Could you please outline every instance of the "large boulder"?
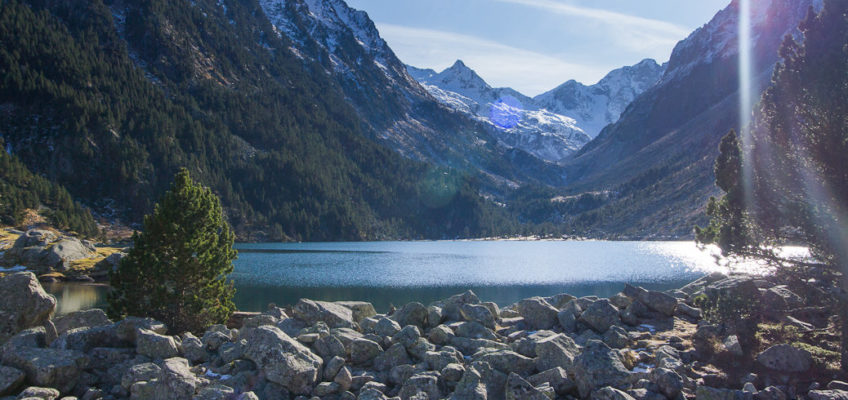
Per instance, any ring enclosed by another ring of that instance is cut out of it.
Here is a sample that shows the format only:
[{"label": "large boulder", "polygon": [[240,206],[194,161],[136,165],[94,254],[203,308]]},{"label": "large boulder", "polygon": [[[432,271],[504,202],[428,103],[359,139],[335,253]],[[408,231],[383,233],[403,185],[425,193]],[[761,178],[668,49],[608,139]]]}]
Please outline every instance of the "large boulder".
[{"label": "large boulder", "polygon": [[535,368],[535,360],[524,356],[510,350],[502,350],[484,349],[473,355],[474,362],[481,361],[487,362],[493,368],[503,373],[515,372],[524,375],[531,373]]},{"label": "large boulder", "polygon": [[567,370],[571,370],[574,359],[580,351],[579,347],[569,336],[562,334],[548,337],[538,341],[535,346],[536,360],[536,366],[538,371],[545,371],[556,367],[560,367]]},{"label": "large boulder", "polygon": [[495,315],[491,310],[491,309],[483,305],[475,304],[463,304],[460,308],[461,314],[466,321],[479,323],[489,329],[495,329],[496,321]]},{"label": "large boulder", "polygon": [[462,377],[457,384],[455,389],[449,398],[452,400],[487,400],[488,397],[487,388],[482,376],[475,368],[471,367],[466,369]]},{"label": "large boulder", "polygon": [[78,328],[88,328],[108,325],[112,323],[108,318],[105,312],[100,309],[95,308],[87,310],[73,312],[53,319],[52,321],[56,329],[58,336],[70,330]]},{"label": "large boulder", "polygon": [[591,393],[590,400],[636,400],[632,396],[627,393],[612,387],[607,386],[602,388]]},{"label": "large boulder", "polygon": [[527,378],[527,381],[537,387],[545,383],[549,384],[555,391],[557,395],[562,396],[570,392],[575,388],[575,384],[568,376],[566,370],[560,367],[557,367],[540,372]]},{"label": "large boulder", "polygon": [[409,325],[417,326],[420,331],[424,331],[427,326],[429,311],[423,304],[417,302],[413,302],[405,305],[396,311],[391,317],[394,320],[402,327]]},{"label": "large boulder", "polygon": [[0,366],[0,396],[10,395],[16,392],[18,388],[22,385],[25,379],[26,375],[23,371],[15,368],[4,366]]},{"label": "large boulder", "polygon": [[811,400],[848,400],[848,391],[835,389],[830,390],[812,390],[807,393],[807,397]]},{"label": "large boulder", "polygon": [[155,385],[154,393],[156,399],[171,400],[179,400],[192,398],[195,394],[199,381],[190,370],[188,361],[184,358],[174,357],[163,361],[159,377]]},{"label": "large boulder", "polygon": [[657,386],[660,390],[660,392],[670,399],[675,399],[682,391],[684,382],[682,377],[672,370],[663,368],[656,368],[651,371],[651,379]]},{"label": "large boulder", "polygon": [[359,338],[352,341],[350,348],[351,350],[351,361],[355,364],[365,364],[373,360],[383,352],[383,351],[380,345],[374,341],[362,338]]},{"label": "large boulder", "polygon": [[[441,397],[438,385],[438,373],[432,372],[426,372],[413,375],[404,382],[401,388],[399,395],[402,400],[417,399],[440,399]],[[423,393],[425,397],[418,397]]]},{"label": "large boulder", "polygon": [[744,301],[753,304],[758,304],[760,300],[760,293],[754,279],[748,276],[743,275],[741,276],[733,276],[719,280],[707,286],[704,290],[705,294],[714,300],[720,297],[737,301]]},{"label": "large boulder", "polygon": [[752,394],[737,390],[716,388],[707,386],[697,386],[695,400],[751,400]]},{"label": "large boulder", "polygon": [[788,344],[779,344],[770,347],[757,355],[756,360],[759,364],[770,369],[781,372],[803,372],[808,370],[812,365],[812,356],[808,351],[794,347]]},{"label": "large boulder", "polygon": [[295,317],[306,322],[309,325],[313,325],[320,321],[325,323],[331,328],[357,328],[358,326],[354,321],[353,312],[351,309],[335,303],[319,301],[315,301],[307,299],[300,299],[292,308]]},{"label": "large boulder", "polygon": [[276,327],[268,326],[260,326],[247,334],[244,356],[254,362],[265,375],[267,380],[281,385],[294,394],[309,394],[316,383],[320,381],[323,360],[297,341],[293,339]]},{"label": "large boulder", "polygon": [[606,299],[601,299],[590,304],[580,315],[580,320],[599,333],[604,333],[612,326],[620,323],[619,310]]},{"label": "large boulder", "polygon": [[374,357],[373,361],[374,369],[381,371],[387,371],[399,365],[410,364],[411,361],[405,348],[401,343],[396,343],[383,352]]},{"label": "large boulder", "polygon": [[29,383],[39,386],[56,388],[63,393],[69,392],[76,385],[82,371],[87,367],[89,359],[85,354],[79,351],[47,348],[40,348],[17,346],[8,346],[3,350],[2,364],[14,367],[25,372]]},{"label": "large boulder", "polygon": [[362,301],[337,301],[335,303],[351,310],[353,316],[353,320],[358,323],[364,319],[375,316],[377,314],[375,308],[371,303]]},{"label": "large boulder", "polygon": [[674,315],[678,302],[676,298],[663,292],[655,291],[647,291],[643,299],[639,299],[651,309],[659,312],[669,317]]},{"label": "large boulder", "polygon": [[136,338],[136,351],[140,354],[155,359],[165,359],[175,357],[179,354],[178,346],[173,336],[161,335],[149,330],[143,329],[139,329]]},{"label": "large boulder", "polygon": [[56,304],[55,298],[44,291],[34,274],[30,272],[19,272],[0,277],[0,344],[4,343],[18,332],[31,327],[41,326],[51,317],[55,310]]},{"label": "large boulder", "polygon": [[523,317],[529,328],[536,330],[543,329],[551,329],[558,321],[557,316],[558,310],[548,303],[544,298],[538,297],[531,298],[522,300],[517,303],[517,309],[521,317]]},{"label": "large boulder", "polygon": [[589,340],[583,349],[574,360],[574,375],[580,396],[585,398],[593,391],[606,386],[611,386],[622,389],[628,381],[630,374],[623,364],[617,352],[599,340]]},{"label": "large boulder", "polygon": [[66,237],[54,243],[46,248],[42,257],[45,265],[56,269],[60,271],[66,271],[70,266],[72,261],[88,258],[92,257],[96,255],[96,250],[90,243],[81,241],[78,238]]},{"label": "large boulder", "polygon": [[551,400],[545,394],[537,389],[531,384],[515,373],[510,373],[507,380],[505,391],[505,400]]},{"label": "large boulder", "polygon": [[450,321],[459,321],[463,319],[460,309],[463,304],[479,304],[480,300],[474,292],[470,290],[466,291],[466,292],[452,296],[444,301],[442,309],[445,318]]}]

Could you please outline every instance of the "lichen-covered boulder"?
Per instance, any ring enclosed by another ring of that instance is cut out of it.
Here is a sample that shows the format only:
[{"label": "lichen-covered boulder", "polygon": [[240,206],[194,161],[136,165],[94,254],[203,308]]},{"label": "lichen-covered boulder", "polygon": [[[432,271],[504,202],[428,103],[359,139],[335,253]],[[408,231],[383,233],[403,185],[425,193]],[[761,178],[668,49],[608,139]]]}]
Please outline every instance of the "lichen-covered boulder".
[{"label": "lichen-covered boulder", "polygon": [[580,351],[578,346],[569,336],[562,334],[558,334],[537,341],[535,345],[536,365],[538,371],[545,371],[556,367],[560,367],[567,370],[571,369],[574,359]]},{"label": "lichen-covered boulder", "polygon": [[354,319],[352,310],[336,303],[319,301],[315,301],[307,299],[300,299],[292,308],[295,317],[305,322],[309,325],[313,325],[320,321],[325,323],[331,328],[356,328],[358,327]]},{"label": "lichen-covered boulder", "polygon": [[488,363],[493,368],[506,374],[514,372],[524,375],[531,373],[535,368],[535,360],[524,356],[510,350],[506,350],[484,349],[473,355],[474,361],[483,361]]},{"label": "lichen-covered boulder", "polygon": [[180,354],[175,339],[171,336],[161,335],[149,330],[144,329],[140,329],[137,334],[136,341],[136,351],[140,354],[155,359],[165,359],[175,357]]},{"label": "lichen-covered boulder", "polygon": [[463,318],[460,309],[463,304],[479,304],[480,300],[474,292],[470,290],[466,291],[466,292],[452,296],[445,300],[444,300],[442,309],[444,317],[449,321],[461,321]]},{"label": "lichen-covered boulder", "polygon": [[559,311],[541,297],[535,297],[522,300],[517,303],[517,308],[520,315],[531,329],[551,329],[554,325],[558,323],[557,315]]},{"label": "lichen-covered boulder", "polygon": [[583,349],[574,360],[574,375],[581,397],[586,397],[593,391],[605,386],[624,387],[629,377],[630,373],[623,364],[617,352],[610,348],[602,342],[597,340],[589,340]]},{"label": "lichen-covered boulder", "polygon": [[405,305],[396,311],[391,317],[394,320],[402,327],[409,325],[413,325],[419,328],[420,331],[424,331],[427,326],[427,324],[429,313],[427,307],[420,303],[416,302],[412,302]]},{"label": "lichen-covered boulder", "polygon": [[770,347],[757,355],[756,360],[759,364],[770,369],[781,372],[803,372],[808,370],[812,365],[812,355],[808,351],[794,347],[788,344],[779,344]]},{"label": "lichen-covered boulder", "polygon": [[193,398],[200,381],[191,371],[187,360],[179,357],[174,357],[163,361],[160,373],[155,386],[154,392],[157,399],[170,400],[179,400]]},{"label": "lichen-covered boulder", "polygon": [[480,304],[463,304],[460,308],[460,313],[466,321],[475,322],[480,324],[489,329],[495,329],[496,321],[495,315],[490,308]]},{"label": "lichen-covered boulder", "polygon": [[374,341],[362,338],[357,338],[351,344],[351,361],[355,364],[365,364],[371,361],[383,352],[382,347]]},{"label": "lichen-covered boulder", "polygon": [[12,395],[23,383],[26,376],[24,372],[16,368],[5,366],[0,366],[0,396]]},{"label": "lichen-covered boulder", "polygon": [[620,323],[619,310],[606,299],[601,299],[590,304],[580,315],[580,320],[588,325],[598,333],[604,333],[612,326]]},{"label": "lichen-covered boulder", "polygon": [[505,400],[550,400],[545,394],[537,389],[531,384],[515,373],[510,373],[508,376],[505,391]]},{"label": "lichen-covered boulder", "polygon": [[56,329],[58,336],[72,329],[83,328],[88,328],[109,325],[112,323],[108,318],[105,312],[100,309],[95,308],[87,310],[78,311],[54,318],[52,321]]},{"label": "lichen-covered boulder", "polygon": [[41,326],[53,315],[56,305],[56,299],[44,291],[34,274],[30,272],[20,272],[7,275],[0,279],[0,344],[4,343],[15,334],[27,328]]},{"label": "lichen-covered boulder", "polygon": [[25,372],[29,383],[39,386],[56,388],[63,393],[69,392],[76,384],[83,369],[87,366],[89,359],[84,353],[72,350],[15,346],[11,347],[7,346],[4,350],[2,357],[2,364],[12,366]]},{"label": "lichen-covered boulder", "polygon": [[312,352],[306,347],[287,335],[276,327],[264,326],[253,329],[247,336],[244,356],[255,363],[265,375],[267,380],[277,383],[296,394],[309,394],[316,383],[320,381],[323,360]]}]

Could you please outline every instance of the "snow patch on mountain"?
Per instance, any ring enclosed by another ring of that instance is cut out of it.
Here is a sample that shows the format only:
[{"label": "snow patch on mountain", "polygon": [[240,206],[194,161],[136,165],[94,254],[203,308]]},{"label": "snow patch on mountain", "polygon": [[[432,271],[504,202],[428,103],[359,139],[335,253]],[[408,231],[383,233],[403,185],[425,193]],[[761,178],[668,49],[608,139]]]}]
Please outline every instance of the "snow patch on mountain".
[{"label": "snow patch on mountain", "polygon": [[529,152],[540,158],[554,162],[560,162],[587,143],[607,125],[616,121],[629,104],[640,94],[657,83],[665,68],[652,60],[645,60],[633,66],[624,67],[611,72],[595,85],[587,86],[573,80],[569,81],[550,91],[533,98],[524,95],[510,88],[493,88],[472,69],[458,59],[452,66],[441,72],[407,66],[408,74],[418,80],[431,95],[447,106],[497,128],[499,139],[506,144]]}]

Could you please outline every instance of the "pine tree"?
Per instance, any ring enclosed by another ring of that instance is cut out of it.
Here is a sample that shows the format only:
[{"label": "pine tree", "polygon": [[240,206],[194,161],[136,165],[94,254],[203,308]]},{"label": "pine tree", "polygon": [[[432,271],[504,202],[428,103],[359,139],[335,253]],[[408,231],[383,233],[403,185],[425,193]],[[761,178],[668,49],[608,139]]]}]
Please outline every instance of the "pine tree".
[{"label": "pine tree", "polygon": [[[739,159],[739,144],[731,146],[722,141],[722,153],[716,164],[716,184],[727,193],[721,200],[710,199],[708,211],[712,219],[708,228],[696,230],[699,242],[717,243],[725,254],[759,258],[781,267],[791,267],[797,275],[805,275],[806,262],[781,259],[773,250],[775,245],[794,243],[808,246],[817,263],[811,266],[825,270],[832,279],[841,279],[841,292],[835,294],[834,302],[838,303],[842,334],[842,369],[848,371],[848,157],[848,70],[848,1],[828,0],[818,16],[811,10],[799,28],[804,34],[804,41],[799,43],[788,35],[779,51],[783,61],[775,68],[772,85],[763,95],[751,127],[751,138],[745,159]],[[748,170],[746,193],[742,191],[742,165]]]},{"label": "pine tree", "polygon": [[134,246],[110,277],[113,290],[109,297],[110,314],[116,318],[128,315],[152,317],[167,324],[171,332],[193,331],[198,332],[212,324],[225,322],[234,310],[233,302],[234,288],[226,276],[233,271],[232,262],[238,254],[233,248],[234,235],[224,217],[219,199],[207,188],[193,182],[185,168],[176,174],[170,189],[155,206],[153,214],[145,217],[143,231],[133,235]]}]

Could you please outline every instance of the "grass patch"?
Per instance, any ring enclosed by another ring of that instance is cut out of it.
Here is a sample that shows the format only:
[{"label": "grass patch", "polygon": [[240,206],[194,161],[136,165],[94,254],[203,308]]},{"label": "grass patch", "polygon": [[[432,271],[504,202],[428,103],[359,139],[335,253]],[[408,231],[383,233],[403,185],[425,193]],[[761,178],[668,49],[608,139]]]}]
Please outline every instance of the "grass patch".
[{"label": "grass patch", "polygon": [[14,243],[20,236],[20,234],[11,232],[13,228],[2,228],[0,231],[0,251],[4,251],[12,247]]},{"label": "grass patch", "polygon": [[102,260],[115,253],[125,250],[123,247],[102,246],[96,248],[97,255],[88,258],[76,260],[70,262],[70,269],[74,271],[84,272],[93,269],[96,264]]}]

